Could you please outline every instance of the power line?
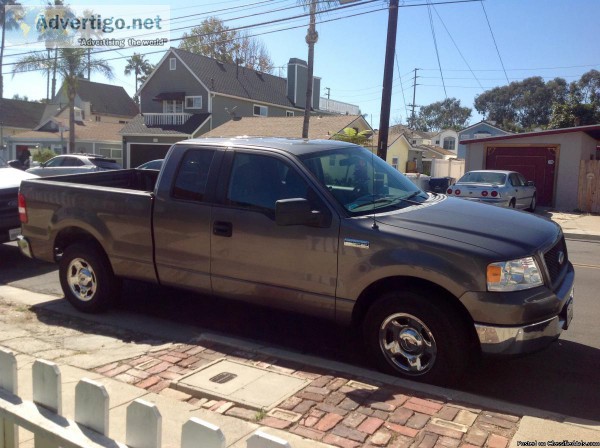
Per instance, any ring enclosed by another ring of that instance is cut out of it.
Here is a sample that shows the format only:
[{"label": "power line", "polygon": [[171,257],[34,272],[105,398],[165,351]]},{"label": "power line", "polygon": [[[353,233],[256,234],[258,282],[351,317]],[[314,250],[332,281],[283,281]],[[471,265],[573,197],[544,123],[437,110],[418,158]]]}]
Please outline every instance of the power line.
[{"label": "power line", "polygon": [[[403,85],[402,81],[402,77],[399,77],[401,88],[402,95],[405,111],[405,117],[408,117],[408,111],[405,98]],[[396,51],[395,58],[396,64],[398,73],[400,73],[400,69],[397,56],[397,52]]]},{"label": "power line", "polygon": [[[437,42],[434,25],[431,11],[431,7],[428,0],[428,4],[427,7],[431,30],[433,38],[435,50],[439,68],[440,73],[442,80],[442,84],[446,84],[444,81],[439,52]],[[446,89],[444,85],[444,89],[445,97],[448,98]],[[414,107],[413,109],[413,117],[414,115]]]},{"label": "power line", "polygon": [[485,7],[483,1],[480,1],[481,5],[491,34],[497,53],[503,70],[508,84],[510,84],[502,58],[500,54],[498,46],[491,26]]},{"label": "power line", "polygon": [[433,8],[436,14],[444,27],[456,49],[463,60],[469,69],[474,78],[483,90],[484,90],[479,80],[476,76],[471,67],[462,53],[460,49],[454,39],[452,35],[445,24],[445,23],[435,7],[434,5]]}]

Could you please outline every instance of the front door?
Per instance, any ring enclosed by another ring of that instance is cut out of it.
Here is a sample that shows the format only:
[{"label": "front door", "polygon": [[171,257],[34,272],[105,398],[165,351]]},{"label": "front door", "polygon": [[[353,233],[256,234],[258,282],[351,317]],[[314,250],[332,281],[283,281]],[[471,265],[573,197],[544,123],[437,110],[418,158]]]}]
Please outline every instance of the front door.
[{"label": "front door", "polygon": [[[283,156],[267,153],[235,151],[229,165],[230,174],[225,196],[213,210],[211,246],[211,274],[213,290],[216,294],[290,310],[332,318],[334,313],[337,271],[339,220],[309,185],[304,175],[295,164]],[[288,198],[308,198],[313,208],[333,215],[331,224],[325,228],[300,225],[296,226],[280,226],[275,223],[275,201]]]}]

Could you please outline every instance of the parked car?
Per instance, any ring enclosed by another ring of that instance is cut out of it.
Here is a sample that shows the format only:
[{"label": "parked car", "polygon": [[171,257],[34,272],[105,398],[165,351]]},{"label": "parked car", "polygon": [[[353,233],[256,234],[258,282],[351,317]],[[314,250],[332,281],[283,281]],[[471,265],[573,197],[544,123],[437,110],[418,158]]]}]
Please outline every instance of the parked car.
[{"label": "parked car", "polygon": [[164,159],[154,159],[156,160],[149,161],[138,166],[137,169],[158,170],[160,170],[163,163]]},{"label": "parked car", "polygon": [[24,255],[59,264],[59,277],[65,298],[76,308],[87,313],[104,311],[119,294],[119,278],[130,278],[317,316],[361,329],[367,353],[381,368],[406,378],[437,383],[455,381],[480,352],[510,356],[540,349],[559,337],[573,316],[574,269],[569,260],[562,229],[552,221],[536,216],[422,191],[396,169],[363,147],[340,141],[261,138],[189,139],[172,146],[160,171],[131,169],[24,181],[19,194],[22,224],[19,245]]},{"label": "parked car", "polygon": [[533,212],[536,208],[537,199],[536,192],[536,188],[533,181],[527,181],[523,175],[514,171],[490,170],[478,170],[467,172],[453,185],[447,189],[447,194],[464,199],[482,202],[498,206],[529,210]]},{"label": "parked car", "polygon": [[38,176],[13,168],[6,162],[0,158],[0,243],[15,240],[20,233],[20,224],[18,206],[18,193],[20,184],[22,180],[36,178]]},{"label": "parked car", "polygon": [[29,168],[27,172],[43,177],[59,175],[84,173],[108,170],[118,170],[123,168],[114,160],[97,154],[75,154],[59,155],[41,164],[37,167]]}]

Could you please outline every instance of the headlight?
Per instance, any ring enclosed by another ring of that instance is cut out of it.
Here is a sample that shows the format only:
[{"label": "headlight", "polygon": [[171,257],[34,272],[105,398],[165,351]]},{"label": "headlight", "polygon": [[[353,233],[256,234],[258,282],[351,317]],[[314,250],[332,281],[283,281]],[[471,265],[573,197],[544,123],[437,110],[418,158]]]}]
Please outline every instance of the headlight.
[{"label": "headlight", "polygon": [[504,262],[498,262],[489,264],[487,268],[487,287],[489,291],[514,291],[527,289],[539,286],[543,284],[542,276],[535,260],[531,257]]}]

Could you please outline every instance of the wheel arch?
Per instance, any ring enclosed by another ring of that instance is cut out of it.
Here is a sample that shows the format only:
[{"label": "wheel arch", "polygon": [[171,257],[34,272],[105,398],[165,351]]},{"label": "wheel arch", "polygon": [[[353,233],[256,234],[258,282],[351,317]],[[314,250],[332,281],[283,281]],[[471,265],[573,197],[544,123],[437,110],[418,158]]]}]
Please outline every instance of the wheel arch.
[{"label": "wheel arch", "polygon": [[473,320],[469,312],[456,296],[446,289],[435,283],[428,280],[416,277],[404,276],[396,276],[381,279],[373,283],[363,290],[359,296],[353,309],[352,316],[352,325],[356,327],[360,326],[372,304],[376,302],[384,293],[396,290],[409,290],[423,295],[427,295],[429,301],[454,309],[469,329],[469,332],[472,339],[471,343],[476,343],[477,339]]},{"label": "wheel arch", "polygon": [[86,230],[79,227],[66,227],[58,232],[54,241],[54,256],[56,261],[59,261],[66,248],[71,245],[78,243],[82,243],[94,245],[103,252],[104,256],[108,255],[99,240],[93,234]]}]

